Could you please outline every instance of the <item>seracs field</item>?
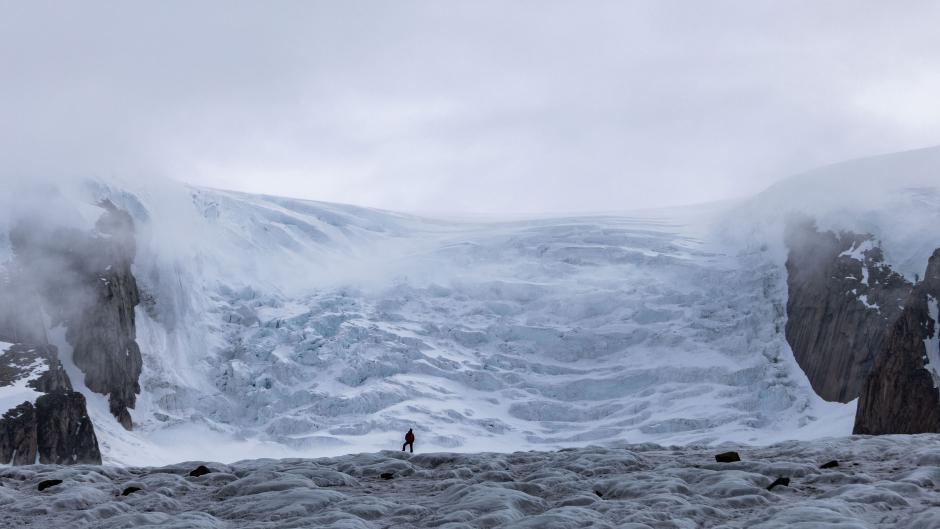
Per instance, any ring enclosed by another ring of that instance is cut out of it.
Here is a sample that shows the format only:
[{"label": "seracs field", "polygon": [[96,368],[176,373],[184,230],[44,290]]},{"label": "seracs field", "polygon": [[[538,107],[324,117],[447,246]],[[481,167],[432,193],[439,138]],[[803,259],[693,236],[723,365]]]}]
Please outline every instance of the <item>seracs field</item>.
[{"label": "seracs field", "polygon": [[105,198],[130,213],[136,225],[137,253],[133,266],[142,299],[136,310],[137,339],[143,359],[140,396],[132,413],[134,431],[125,431],[110,414],[105,397],[85,389],[62,332],[52,329],[49,336],[76,388],[85,394],[105,463],[166,464],[185,459],[229,462],[253,457],[315,457],[398,448],[404,430],[415,428],[418,451],[508,451],[650,442],[665,444],[765,443],[851,434],[855,403],[827,403],[815,395],[784,337],[787,295],[783,219],[793,211],[814,215],[823,229],[858,229],[878,236],[890,264],[908,277],[919,271],[939,238],[923,226],[937,225],[940,197],[934,181],[940,153],[929,150],[847,163],[796,177],[752,199],[722,204],[620,214],[524,219],[435,219],[348,206],[162,184],[85,183],[60,189],[54,197],[56,222],[93,229],[100,208],[90,205]]}]

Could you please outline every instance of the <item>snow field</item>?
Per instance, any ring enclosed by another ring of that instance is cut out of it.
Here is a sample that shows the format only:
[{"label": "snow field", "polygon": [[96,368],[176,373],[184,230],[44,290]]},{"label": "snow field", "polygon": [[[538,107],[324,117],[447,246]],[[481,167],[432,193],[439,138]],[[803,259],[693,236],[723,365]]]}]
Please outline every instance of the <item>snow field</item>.
[{"label": "snow field", "polygon": [[[649,444],[611,448],[589,447],[550,452],[481,453],[405,453],[394,451],[314,459],[249,460],[231,464],[205,463],[213,472],[196,478],[188,475],[200,462],[182,463],[166,467],[9,467],[0,469],[0,504],[6,513],[0,527],[42,526],[46,527],[145,528],[241,528],[245,529],[314,527],[355,529],[424,527],[461,528],[561,528],[676,529],[692,527],[737,528],[934,528],[940,526],[940,444],[938,435],[833,438],[740,449],[741,463],[715,463],[716,449],[665,447]],[[37,484],[50,478],[64,482],[38,493]],[[777,477],[789,477],[791,485],[765,489]],[[838,460],[837,468],[819,469],[821,463]],[[125,496],[120,495],[130,486],[142,489]]]}]

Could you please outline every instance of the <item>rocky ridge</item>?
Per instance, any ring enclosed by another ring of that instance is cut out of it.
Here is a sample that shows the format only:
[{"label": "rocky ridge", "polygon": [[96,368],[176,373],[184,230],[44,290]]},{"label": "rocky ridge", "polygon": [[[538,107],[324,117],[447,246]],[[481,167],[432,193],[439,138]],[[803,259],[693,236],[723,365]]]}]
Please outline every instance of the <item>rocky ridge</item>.
[{"label": "rocky ridge", "polygon": [[106,200],[98,204],[104,211],[92,232],[46,225],[40,220],[21,221],[8,233],[14,257],[0,268],[0,398],[0,461],[12,464],[46,463],[51,464],[101,463],[101,454],[83,394],[75,391],[54,345],[50,344],[48,329],[64,325],[65,339],[71,350],[71,359],[84,375],[84,385],[92,391],[108,395],[110,411],[127,430],[133,428],[129,409],[136,405],[142,361],[136,338],[134,309],[141,299],[131,267],[136,251],[133,220],[127,213]]},{"label": "rocky ridge", "polygon": [[11,231],[11,243],[26,280],[39,295],[43,307],[51,317],[54,325],[63,324],[66,328],[66,339],[73,349],[72,359],[85,375],[84,383],[91,391],[108,395],[110,411],[126,429],[132,429],[132,421],[129,411],[135,404],[140,390],[139,379],[142,367],[142,359],[136,336],[134,307],[140,302],[140,294],[131,268],[136,252],[133,221],[130,215],[106,200],[98,204],[104,211],[92,233],[70,228],[57,227],[49,229],[34,223],[21,223]]},{"label": "rocky ridge", "polygon": [[940,326],[940,248],[930,259],[924,279],[913,284],[885,264],[882,250],[871,235],[848,232],[820,231],[811,218],[791,220],[786,229],[788,284],[787,324],[786,333],[795,357],[817,394],[826,399],[847,402],[859,397],[854,434],[904,434],[940,432]]},{"label": "rocky ridge", "polygon": [[940,248],[930,258],[923,281],[919,282],[910,295],[902,314],[893,327],[885,349],[879,358],[860,396],[854,434],[871,434],[940,432],[940,341],[940,322],[938,316],[940,307]]},{"label": "rocky ridge", "polygon": [[87,413],[84,395],[74,391],[53,346],[27,346],[20,343],[5,348],[0,355],[0,389],[17,390],[25,397],[38,394],[34,402],[26,400],[3,412],[0,422],[0,462],[12,464],[101,464],[101,456],[94,430]]},{"label": "rocky ridge", "polygon": [[900,316],[913,285],[884,262],[883,252],[872,235],[847,232],[820,231],[812,219],[801,217],[790,221],[786,226],[785,241],[790,253],[786,262],[788,290],[786,336],[796,359],[818,395],[829,401],[848,402],[858,397],[878,356],[885,346],[891,327]]}]

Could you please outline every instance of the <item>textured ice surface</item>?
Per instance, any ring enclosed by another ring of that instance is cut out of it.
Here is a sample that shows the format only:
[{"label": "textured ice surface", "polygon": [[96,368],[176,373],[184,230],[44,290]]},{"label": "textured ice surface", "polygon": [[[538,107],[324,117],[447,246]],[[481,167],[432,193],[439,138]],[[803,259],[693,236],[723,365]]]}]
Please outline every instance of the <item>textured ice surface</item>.
[{"label": "textured ice surface", "polygon": [[[551,452],[408,454],[394,451],[315,459],[250,460],[229,464],[205,463],[213,472],[197,478],[187,475],[200,461],[155,468],[29,466],[0,468],[0,527],[189,528],[299,528],[304,527],[382,529],[429,527],[458,528],[562,528],[679,529],[699,527],[750,528],[940,528],[940,435],[832,438],[807,442],[788,442],[761,448],[738,448],[742,462],[716,464],[713,449],[629,445],[620,447],[589,447]],[[38,493],[38,482],[57,478],[64,482]],[[790,485],[765,490],[778,477],[790,477]],[[836,459],[840,466],[822,471],[820,464]],[[131,486],[142,490],[121,496]]]},{"label": "textured ice surface", "polygon": [[[166,431],[185,432],[194,425],[254,444],[264,455],[326,455],[394,447],[404,431],[413,426],[424,449],[472,451],[577,446],[607,442],[758,442],[850,433],[854,406],[828,405],[815,397],[794,362],[783,335],[785,287],[782,269],[769,251],[728,248],[709,232],[711,211],[480,223],[428,221],[385,213],[299,201],[204,191],[198,199],[211,204],[207,225],[217,233],[218,247],[239,248],[244,262],[222,271],[190,276],[185,270],[167,285],[162,274],[140,273],[142,286],[157,302],[138,311],[140,343],[145,357],[144,394],[133,415],[143,437],[156,440]],[[207,338],[180,336],[198,328]],[[287,277],[279,271],[291,262]]]},{"label": "textured ice surface", "polygon": [[[101,396],[85,393],[106,462],[157,465],[185,458],[231,461],[248,457],[322,456],[399,447],[404,430],[415,428],[421,450],[460,451],[542,449],[628,442],[691,443],[762,443],[850,433],[855,405],[827,404],[814,395],[783,337],[786,297],[782,219],[795,208],[818,217],[822,228],[872,232],[883,244],[888,262],[911,277],[939,245],[940,199],[935,176],[940,168],[940,149],[839,165],[797,177],[742,203],[614,215],[516,220],[437,220],[349,206],[169,185],[127,190],[95,184],[85,197],[72,197],[84,219],[82,204],[106,197],[131,212],[139,228],[138,254],[134,270],[143,296],[136,320],[144,367],[133,432],[127,432],[110,417]],[[67,357],[68,344],[56,343]]]}]

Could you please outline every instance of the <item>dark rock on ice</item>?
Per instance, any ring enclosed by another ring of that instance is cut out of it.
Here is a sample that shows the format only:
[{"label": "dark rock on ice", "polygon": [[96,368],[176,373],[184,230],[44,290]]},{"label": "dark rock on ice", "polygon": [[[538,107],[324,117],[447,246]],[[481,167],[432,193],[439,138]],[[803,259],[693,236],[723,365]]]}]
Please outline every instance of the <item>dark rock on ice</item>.
[{"label": "dark rock on ice", "polygon": [[839,465],[838,461],[834,460],[822,464],[819,468],[822,469],[829,469],[838,467]]},{"label": "dark rock on ice", "polygon": [[37,487],[37,491],[42,491],[47,489],[61,484],[64,481],[60,479],[52,479],[48,480],[44,480],[39,483]]},{"label": "dark rock on ice", "polygon": [[767,490],[770,491],[774,489],[775,487],[780,486],[788,487],[790,483],[790,479],[786,477],[779,477],[767,487]]},{"label": "dark rock on ice", "polygon": [[740,457],[738,453],[733,451],[723,453],[715,455],[716,462],[722,463],[726,463],[737,462],[741,461]]},{"label": "dark rock on ice", "polygon": [[200,465],[189,473],[189,476],[194,477],[199,477],[211,473],[212,471],[204,465]]}]

